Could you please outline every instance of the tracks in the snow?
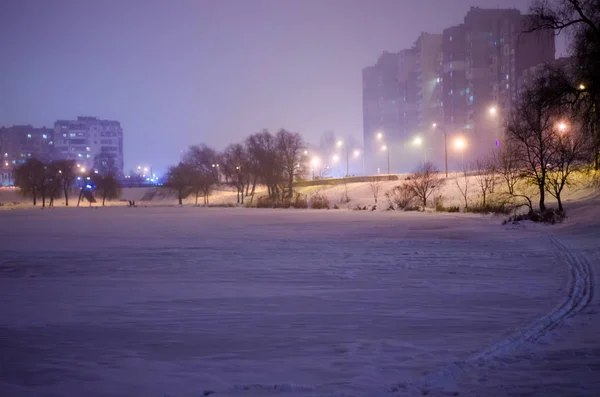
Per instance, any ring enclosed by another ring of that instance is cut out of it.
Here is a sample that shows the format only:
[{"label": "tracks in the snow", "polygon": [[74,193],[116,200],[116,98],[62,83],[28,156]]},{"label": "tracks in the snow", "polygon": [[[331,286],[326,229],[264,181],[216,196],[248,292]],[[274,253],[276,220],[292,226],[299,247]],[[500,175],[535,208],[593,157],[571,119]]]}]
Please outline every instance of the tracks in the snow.
[{"label": "tracks in the snow", "polygon": [[566,295],[557,307],[528,326],[518,331],[496,344],[481,351],[462,361],[452,363],[424,376],[415,382],[408,384],[403,384],[391,388],[392,392],[400,391],[434,383],[445,377],[453,377],[459,370],[467,370],[519,347],[522,343],[535,341],[551,330],[557,327],[565,320],[582,311],[592,301],[594,284],[591,265],[585,256],[570,249],[554,236],[550,236],[550,242],[559,257],[566,262],[569,268],[569,277]]}]

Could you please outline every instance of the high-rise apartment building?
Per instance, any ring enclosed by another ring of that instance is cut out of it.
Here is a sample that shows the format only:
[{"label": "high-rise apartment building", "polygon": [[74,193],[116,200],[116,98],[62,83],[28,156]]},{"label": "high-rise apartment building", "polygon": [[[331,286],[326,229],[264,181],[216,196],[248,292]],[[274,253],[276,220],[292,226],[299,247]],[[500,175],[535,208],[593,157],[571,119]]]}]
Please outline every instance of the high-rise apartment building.
[{"label": "high-rise apartment building", "polygon": [[[444,131],[448,137],[449,147],[454,136],[463,135],[468,143],[463,156],[449,155],[451,169],[460,166],[461,158],[474,159],[501,145],[505,120],[515,104],[524,75],[537,65],[553,62],[555,50],[554,36],[548,31],[526,32],[530,17],[515,9],[484,9],[472,7],[466,15],[462,24],[445,29],[442,34],[421,33],[412,48],[398,53],[383,53],[376,65],[363,70],[363,105],[365,153],[367,158],[380,159],[374,163],[380,168],[382,157],[373,141],[378,131],[384,132],[392,151],[392,171],[408,171],[420,161],[414,158],[418,150],[407,143],[416,135],[423,137],[420,160],[434,161],[439,168],[443,165]],[[431,129],[433,123],[438,125],[437,129]]]},{"label": "high-rise apartment building", "polygon": [[120,176],[123,174],[123,131],[118,121],[105,120],[101,120],[95,117],[79,117],[75,120],[60,120],[56,121],[54,131],[55,142],[54,143],[56,154],[59,158],[75,160],[80,167],[85,167],[91,170],[94,165],[94,160],[95,156],[102,153],[106,153],[114,156]]},{"label": "high-rise apartment building", "polygon": [[12,172],[14,168],[24,163],[31,158],[36,158],[42,161],[50,161],[55,158],[53,137],[54,133],[53,129],[44,127],[39,128],[28,125],[16,125],[18,126],[4,127],[0,127],[0,157],[2,161],[0,165],[0,184],[6,184],[12,181]]}]

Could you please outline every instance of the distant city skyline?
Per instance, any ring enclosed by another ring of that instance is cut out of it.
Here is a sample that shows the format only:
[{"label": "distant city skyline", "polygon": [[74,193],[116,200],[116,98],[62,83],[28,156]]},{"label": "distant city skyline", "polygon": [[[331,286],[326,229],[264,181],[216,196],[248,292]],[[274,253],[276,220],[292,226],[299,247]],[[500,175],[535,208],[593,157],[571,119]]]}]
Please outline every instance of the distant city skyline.
[{"label": "distant city skyline", "polygon": [[[0,76],[0,126],[26,125],[53,127],[55,120],[91,115],[120,122],[124,132],[125,171],[141,163],[150,163],[159,172],[178,161],[180,152],[192,144],[205,143],[219,150],[265,127],[273,131],[282,128],[301,133],[308,142],[317,142],[324,131],[330,130],[342,137],[351,136],[360,140],[362,135],[362,92],[361,71],[386,50],[396,52],[412,45],[421,32],[441,33],[444,28],[460,23],[471,6],[527,10],[530,0],[462,0],[382,1],[336,0],[325,1],[227,0],[217,2],[186,0],[174,2],[129,0],[120,2],[8,0],[0,3],[0,46],[3,50],[3,72]],[[557,40],[557,57],[565,53],[564,38]]]}]

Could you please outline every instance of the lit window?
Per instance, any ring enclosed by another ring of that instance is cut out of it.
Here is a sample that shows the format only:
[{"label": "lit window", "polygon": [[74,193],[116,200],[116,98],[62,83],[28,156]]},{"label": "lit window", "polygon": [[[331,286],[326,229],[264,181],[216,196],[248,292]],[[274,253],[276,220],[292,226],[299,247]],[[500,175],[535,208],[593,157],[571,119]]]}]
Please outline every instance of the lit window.
[{"label": "lit window", "polygon": [[65,133],[62,134],[63,137],[67,137],[67,134]]},{"label": "lit window", "polygon": [[506,80],[509,80],[509,74],[506,74]]},{"label": "lit window", "polygon": [[46,134],[42,134],[42,138],[45,139],[47,139],[47,135]]},{"label": "lit window", "polygon": [[12,160],[12,164],[16,164],[16,160]]},{"label": "lit window", "polygon": [[90,151],[90,147],[86,147],[86,151]]},{"label": "lit window", "polygon": [[452,35],[451,37],[450,35],[449,41],[452,41],[453,39]]},{"label": "lit window", "polygon": [[453,73],[451,70],[450,75],[450,77],[453,77]]},{"label": "lit window", "polygon": [[81,155],[79,152],[78,157],[82,157],[82,153]]},{"label": "lit window", "polygon": [[439,84],[440,80],[439,76],[436,80],[437,84],[438,82]]},{"label": "lit window", "polygon": [[86,155],[87,158],[91,158],[91,155],[89,154]]},{"label": "lit window", "polygon": [[472,102],[473,102],[474,98],[472,94],[469,98],[469,101]]},{"label": "lit window", "polygon": [[53,141],[49,141],[49,145],[53,145]]},{"label": "lit window", "polygon": [[467,94],[471,93],[470,92],[470,88],[467,88],[466,91]]},{"label": "lit window", "polygon": [[74,137],[77,135],[74,133],[70,133],[69,135],[70,137]]},{"label": "lit window", "polygon": [[27,138],[32,138],[32,135],[31,134],[27,134]]},{"label": "lit window", "polygon": [[506,89],[509,89],[509,84],[506,84]]},{"label": "lit window", "polygon": [[451,88],[450,93],[451,96],[453,94],[453,90]]}]

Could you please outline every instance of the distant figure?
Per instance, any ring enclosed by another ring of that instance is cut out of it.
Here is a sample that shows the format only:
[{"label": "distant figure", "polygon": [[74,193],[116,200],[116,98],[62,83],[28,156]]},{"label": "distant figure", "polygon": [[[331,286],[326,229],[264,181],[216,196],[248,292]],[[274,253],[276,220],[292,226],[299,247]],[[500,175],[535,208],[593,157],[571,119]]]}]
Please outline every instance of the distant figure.
[{"label": "distant figure", "polygon": [[128,206],[131,207],[135,207],[135,201],[133,200],[128,200]]}]

